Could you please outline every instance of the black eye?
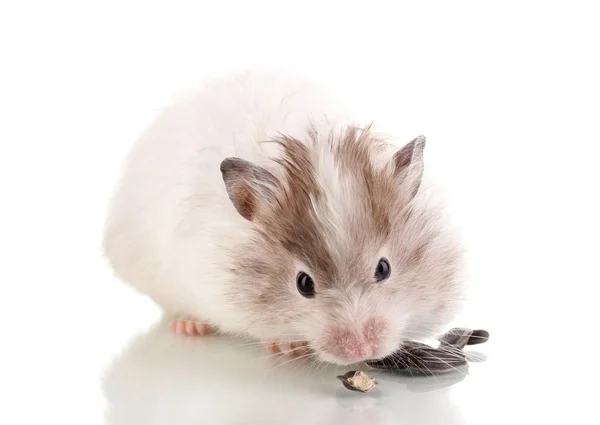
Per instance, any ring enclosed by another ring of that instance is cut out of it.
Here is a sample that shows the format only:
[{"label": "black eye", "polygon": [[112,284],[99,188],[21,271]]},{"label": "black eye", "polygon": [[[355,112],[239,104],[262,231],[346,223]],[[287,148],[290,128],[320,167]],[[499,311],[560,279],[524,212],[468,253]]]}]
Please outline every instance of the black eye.
[{"label": "black eye", "polygon": [[300,272],[297,277],[297,289],[301,295],[307,298],[311,298],[315,296],[314,283],[311,277],[307,274],[303,272]]},{"label": "black eye", "polygon": [[391,272],[391,268],[389,263],[387,259],[383,258],[381,259],[380,259],[375,272],[375,277],[378,282],[380,282],[388,278]]}]

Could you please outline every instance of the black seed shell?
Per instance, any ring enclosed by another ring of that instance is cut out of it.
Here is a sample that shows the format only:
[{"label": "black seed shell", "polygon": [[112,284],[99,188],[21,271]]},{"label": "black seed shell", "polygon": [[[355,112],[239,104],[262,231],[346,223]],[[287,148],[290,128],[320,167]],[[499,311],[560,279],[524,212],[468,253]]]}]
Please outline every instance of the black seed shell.
[{"label": "black seed shell", "polygon": [[460,349],[461,350],[468,344],[473,332],[472,330],[464,328],[454,328],[449,331],[443,335],[439,340],[442,345],[450,345]]},{"label": "black seed shell", "polygon": [[486,342],[489,338],[489,333],[484,330],[473,330],[465,328],[454,328],[440,337],[440,348],[434,348],[422,343],[410,341],[405,343],[399,350],[384,358],[375,360],[370,360],[366,362],[369,366],[379,369],[402,371],[414,374],[435,375],[454,371],[458,368],[467,364],[466,357],[462,350],[467,345],[474,345]]},{"label": "black seed shell", "polygon": [[484,330],[474,330],[467,344],[470,345],[475,345],[487,342],[489,339],[489,332],[488,332]]},{"label": "black seed shell", "polygon": [[424,344],[416,343],[404,344],[402,349],[385,358],[366,362],[369,366],[380,369],[395,370],[412,370],[427,375],[450,372],[467,363],[465,356],[459,349],[452,350],[447,348],[441,349],[432,348]]}]

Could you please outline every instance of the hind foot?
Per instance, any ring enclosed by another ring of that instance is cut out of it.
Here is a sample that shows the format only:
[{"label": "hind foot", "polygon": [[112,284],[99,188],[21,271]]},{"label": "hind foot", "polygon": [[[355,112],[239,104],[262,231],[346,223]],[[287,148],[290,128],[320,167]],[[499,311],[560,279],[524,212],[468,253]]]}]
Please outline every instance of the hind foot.
[{"label": "hind foot", "polygon": [[199,322],[192,320],[188,320],[176,319],[172,320],[169,326],[170,330],[178,334],[184,334],[190,336],[200,336],[209,335],[215,333],[216,329],[210,325]]}]

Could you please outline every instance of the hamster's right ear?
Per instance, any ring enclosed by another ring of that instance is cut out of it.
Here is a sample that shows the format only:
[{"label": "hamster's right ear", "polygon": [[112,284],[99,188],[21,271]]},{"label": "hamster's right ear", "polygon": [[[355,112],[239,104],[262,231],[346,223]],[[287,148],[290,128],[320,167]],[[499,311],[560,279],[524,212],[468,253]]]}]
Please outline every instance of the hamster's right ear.
[{"label": "hamster's right ear", "polygon": [[262,207],[269,204],[274,200],[279,183],[278,179],[271,173],[267,170],[242,159],[230,157],[223,160],[220,165],[220,169],[226,188],[228,195],[234,206],[240,215],[249,221],[253,221]]},{"label": "hamster's right ear", "polygon": [[413,198],[416,194],[421,184],[424,166],[423,161],[423,153],[425,148],[426,140],[425,136],[421,135],[411,141],[398,151],[393,157],[394,175],[398,180],[402,191],[407,201]]}]

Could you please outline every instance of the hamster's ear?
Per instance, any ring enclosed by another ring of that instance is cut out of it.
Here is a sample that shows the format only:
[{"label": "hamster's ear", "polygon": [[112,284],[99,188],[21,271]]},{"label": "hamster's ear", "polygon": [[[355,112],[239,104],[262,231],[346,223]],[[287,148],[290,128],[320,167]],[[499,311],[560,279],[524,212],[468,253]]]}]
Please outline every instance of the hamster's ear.
[{"label": "hamster's ear", "polygon": [[220,169],[226,188],[228,195],[234,206],[241,216],[250,221],[254,220],[262,205],[271,203],[275,196],[279,183],[278,179],[274,175],[264,168],[254,165],[240,158],[225,158],[220,165]]},{"label": "hamster's ear", "polygon": [[393,160],[394,174],[398,180],[401,187],[402,192],[405,193],[409,200],[415,196],[421,184],[423,172],[423,156],[426,140],[425,136],[421,135],[414,139],[393,155]]}]

